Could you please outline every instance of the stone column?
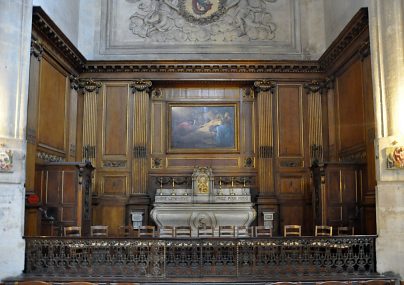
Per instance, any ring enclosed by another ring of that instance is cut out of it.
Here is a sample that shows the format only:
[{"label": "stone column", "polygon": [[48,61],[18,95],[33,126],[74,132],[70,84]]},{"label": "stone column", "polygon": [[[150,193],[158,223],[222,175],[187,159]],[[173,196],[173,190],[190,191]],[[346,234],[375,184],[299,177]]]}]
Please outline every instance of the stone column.
[{"label": "stone column", "polygon": [[29,74],[32,10],[32,0],[5,0],[1,2],[0,17],[0,102],[1,109],[0,116],[0,238],[0,280],[6,277],[19,275],[22,271],[24,266],[24,256],[25,244],[22,238],[24,229],[24,205],[25,191],[24,187],[25,171],[26,135],[25,131],[26,123]]},{"label": "stone column", "polygon": [[387,157],[386,152],[388,148],[400,146],[404,146],[404,22],[404,0],[371,0],[369,8],[370,33],[375,107],[377,134],[375,145],[376,149],[376,171],[377,175],[376,204],[377,231],[378,235],[376,247],[377,265],[377,270],[381,273],[389,271],[404,276],[404,249],[403,245],[404,235],[404,169],[393,170],[387,169]]}]

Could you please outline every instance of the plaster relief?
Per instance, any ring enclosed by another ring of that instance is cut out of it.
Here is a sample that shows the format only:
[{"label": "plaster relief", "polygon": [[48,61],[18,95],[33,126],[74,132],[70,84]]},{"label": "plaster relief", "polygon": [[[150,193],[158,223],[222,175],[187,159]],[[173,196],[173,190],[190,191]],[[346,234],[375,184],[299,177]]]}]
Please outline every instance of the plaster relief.
[{"label": "plaster relief", "polygon": [[126,0],[134,5],[134,12],[129,19],[130,23],[129,28],[137,40],[145,40],[149,42],[162,42],[166,43],[187,42],[191,43],[206,42],[215,42],[219,43],[240,41],[245,42],[264,40],[271,40],[275,38],[277,25],[273,22],[271,11],[271,4],[278,0],[234,0],[232,1],[220,0]]},{"label": "plaster relief", "polygon": [[101,43],[99,52],[105,60],[110,55],[121,58],[139,59],[199,59],[203,53],[205,59],[211,59],[284,58],[301,57],[300,12],[300,5],[298,0],[127,0],[123,1],[113,0],[105,0],[102,5],[101,22]]}]

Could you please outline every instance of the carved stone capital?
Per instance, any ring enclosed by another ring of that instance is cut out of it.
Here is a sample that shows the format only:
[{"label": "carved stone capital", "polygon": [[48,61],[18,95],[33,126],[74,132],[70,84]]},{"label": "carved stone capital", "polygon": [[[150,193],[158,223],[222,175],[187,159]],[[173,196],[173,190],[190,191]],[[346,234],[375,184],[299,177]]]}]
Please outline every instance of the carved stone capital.
[{"label": "carved stone capital", "polygon": [[31,45],[30,54],[37,58],[38,61],[40,61],[42,57],[44,50],[44,49],[41,43],[37,40],[31,39]]},{"label": "carved stone capital", "polygon": [[273,94],[276,87],[276,83],[272,81],[266,80],[260,80],[254,82],[254,87],[256,88],[257,92],[257,93],[269,91],[270,92]]},{"label": "carved stone capital", "polygon": [[131,83],[130,86],[132,89],[132,93],[138,92],[142,92],[144,91],[149,92],[150,90],[151,85],[152,87],[152,82],[148,80],[147,80],[139,79],[141,80],[137,80]]}]

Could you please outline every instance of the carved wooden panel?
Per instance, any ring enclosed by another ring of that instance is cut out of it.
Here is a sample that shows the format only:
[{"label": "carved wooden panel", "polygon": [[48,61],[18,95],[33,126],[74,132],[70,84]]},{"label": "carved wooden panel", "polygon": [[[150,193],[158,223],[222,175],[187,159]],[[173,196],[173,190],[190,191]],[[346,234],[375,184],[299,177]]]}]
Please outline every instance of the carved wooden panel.
[{"label": "carved wooden panel", "polygon": [[166,136],[165,135],[167,121],[165,119],[165,103],[160,101],[153,101],[151,108],[151,136],[150,141],[151,155],[163,155],[165,151],[165,145],[166,147],[165,140]]},{"label": "carved wooden panel", "polygon": [[65,153],[66,126],[67,126],[66,114],[67,77],[45,59],[44,58],[41,62],[40,82],[38,120],[38,142],[43,146]]},{"label": "carved wooden panel", "polygon": [[191,170],[196,166],[209,166],[213,165],[217,168],[239,168],[239,158],[235,157],[225,157],[224,158],[222,154],[221,157],[217,157],[213,156],[213,157],[206,156],[202,157],[182,158],[172,158],[174,157],[167,158],[167,167],[172,168],[183,168]]},{"label": "carved wooden panel", "polygon": [[127,158],[128,152],[128,142],[129,136],[128,131],[129,109],[130,111],[128,84],[105,84],[103,99],[103,119],[102,121],[103,125],[102,129],[103,143],[103,159],[112,156],[116,157]]},{"label": "carved wooden panel", "polygon": [[277,118],[278,148],[278,153],[279,157],[304,157],[303,144],[303,117],[302,94],[302,85],[278,85],[277,102]]},{"label": "carved wooden panel", "polygon": [[125,195],[128,191],[128,175],[126,174],[100,174],[99,172],[99,178],[101,182],[101,193],[107,195]]},{"label": "carved wooden panel", "polygon": [[118,201],[115,201],[107,204],[103,202],[98,206],[94,208],[94,213],[93,224],[106,225],[109,227],[108,230],[109,236],[118,236],[119,232],[119,227],[125,225],[125,205]]},{"label": "carved wooden panel", "polygon": [[301,174],[294,174],[296,173],[291,174],[281,173],[283,174],[279,174],[279,191],[281,195],[284,194],[301,195],[302,197],[305,191],[304,186],[305,188],[305,177]]},{"label": "carved wooden panel", "polygon": [[69,113],[69,131],[68,135],[69,141],[68,145],[69,161],[77,161],[76,157],[77,141],[76,143],[77,129],[77,122],[78,96],[77,91],[71,88],[70,92]]},{"label": "carved wooden panel", "polygon": [[344,152],[355,146],[364,145],[365,141],[364,114],[363,89],[362,84],[362,70],[361,61],[358,60],[351,65],[340,75],[336,78],[337,90],[337,103],[336,105],[337,109],[339,136],[339,141],[340,151]]}]

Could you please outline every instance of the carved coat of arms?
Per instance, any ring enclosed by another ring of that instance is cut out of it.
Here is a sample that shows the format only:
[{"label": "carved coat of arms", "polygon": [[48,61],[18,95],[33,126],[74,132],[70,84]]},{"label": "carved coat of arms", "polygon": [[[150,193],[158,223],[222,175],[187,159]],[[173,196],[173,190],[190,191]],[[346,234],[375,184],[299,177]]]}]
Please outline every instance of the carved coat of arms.
[{"label": "carved coat of arms", "polygon": [[213,22],[217,20],[226,12],[226,8],[224,4],[225,4],[226,0],[180,0],[178,4],[178,10],[179,14],[183,16],[187,21],[200,24],[207,24]]}]

